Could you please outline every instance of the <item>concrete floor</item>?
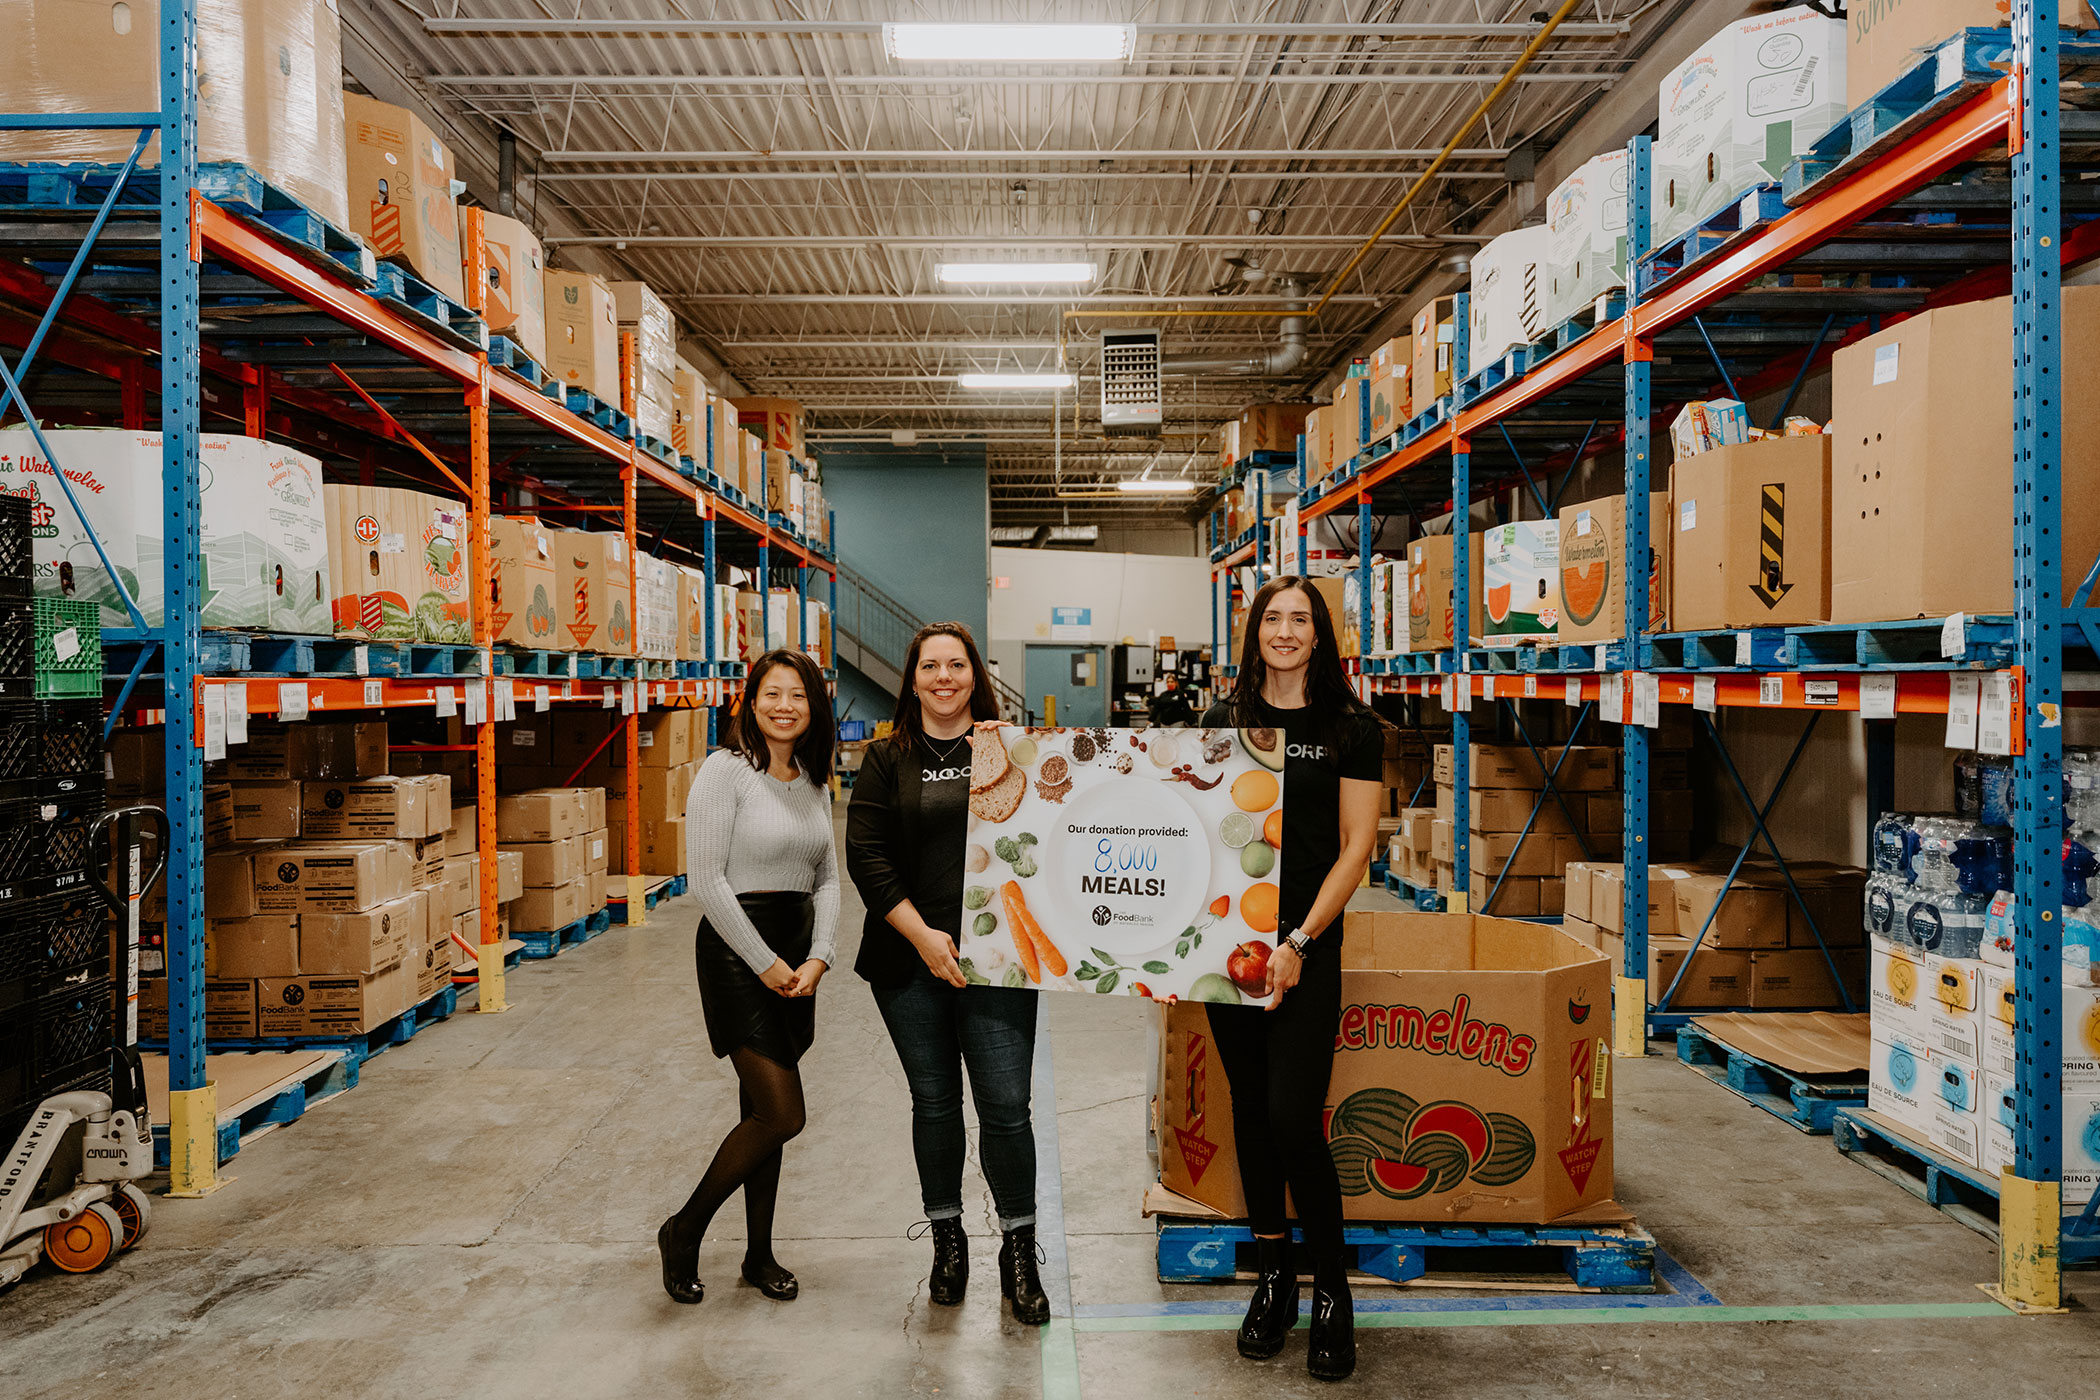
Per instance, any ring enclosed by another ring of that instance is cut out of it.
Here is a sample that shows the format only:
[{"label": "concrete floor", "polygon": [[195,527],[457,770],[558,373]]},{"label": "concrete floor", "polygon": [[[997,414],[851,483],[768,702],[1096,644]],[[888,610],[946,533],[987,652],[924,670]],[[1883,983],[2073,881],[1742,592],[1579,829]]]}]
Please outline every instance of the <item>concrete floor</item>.
[{"label": "concrete floor", "polygon": [[[149,1241],[104,1273],[71,1279],[40,1270],[0,1302],[0,1394],[31,1396],[560,1396],[1208,1396],[1333,1394],[1304,1375],[1302,1339],[1266,1365],[1235,1357],[1229,1316],[1118,1319],[1116,1305],[1242,1300],[1238,1291],[1160,1286],[1139,1201],[1150,1172],[1144,1145],[1149,1016],[1134,1003],[1058,995],[1046,1003],[1056,1115],[1037,1103],[1044,1160],[1061,1163],[1061,1189],[1043,1199],[1055,1320],[1047,1330],[1017,1327],[999,1306],[990,1202],[972,1168],[973,1288],[961,1309],[932,1309],[923,1284],[931,1247],[902,1238],[919,1215],[903,1080],[866,988],[843,967],[821,989],[818,1043],[804,1064],[811,1125],[786,1159],[778,1256],[801,1276],[802,1299],[776,1305],[739,1281],[741,1212],[733,1201],[701,1257],[710,1296],[696,1309],[671,1304],[658,1287],[654,1227],[685,1195],[735,1114],[734,1078],[708,1053],[690,966],[694,906],[686,900],[514,977],[508,1015],[458,1017],[368,1064],[361,1087],[242,1150],[229,1187],[204,1201],[160,1202]],[[2100,1394],[2100,1327],[2091,1311],[2030,1321],[1974,1308],[1997,1267],[1993,1245],[1667,1059],[1621,1065],[1617,1109],[1619,1195],[1685,1268],[1730,1307],[1794,1309],[1786,1318],[1710,1309],[1596,1309],[1547,1317],[1386,1311],[1360,1334],[1364,1395],[1822,1398],[1848,1389],[1913,1397],[2064,1397]],[[861,913],[849,894],[841,961],[849,968]],[[1912,1315],[1837,1316],[1858,1303],[1914,1308]],[[1360,1300],[1462,1295],[1361,1288]]]}]

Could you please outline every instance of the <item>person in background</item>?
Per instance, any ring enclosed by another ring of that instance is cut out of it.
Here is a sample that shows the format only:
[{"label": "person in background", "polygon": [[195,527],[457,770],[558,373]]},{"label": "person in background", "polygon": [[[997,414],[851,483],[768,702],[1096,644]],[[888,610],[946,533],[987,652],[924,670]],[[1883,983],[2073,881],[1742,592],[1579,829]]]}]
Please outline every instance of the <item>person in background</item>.
[{"label": "person in background", "polygon": [[704,914],[694,941],[702,1008],[713,1054],[730,1059],[738,1080],[740,1116],[687,1201],[657,1232],[664,1289],[677,1302],[696,1305],[705,1297],[697,1266],[700,1245],[717,1211],[737,1189],[744,1191],[747,1240],[741,1275],[767,1297],[784,1301],[798,1296],[798,1281],[772,1255],[772,1230],[784,1145],[804,1128],[805,1112],[798,1062],[814,1040],[814,994],[834,955],[839,899],[829,792],[836,730],[824,677],[813,660],[797,650],[773,650],[754,663],[723,746],[703,762],[686,806],[689,884]]},{"label": "person in background", "polygon": [[1152,696],[1148,706],[1148,717],[1152,725],[1164,727],[1184,727],[1194,723],[1196,716],[1186,691],[1181,688],[1179,677],[1169,673],[1163,680],[1163,688]]},{"label": "person in background", "polygon": [[963,1115],[963,1079],[967,1070],[980,1124],[980,1156],[1004,1237],[999,1255],[1001,1290],[1018,1322],[1041,1325],[1050,1315],[1037,1270],[1035,1149],[1030,1104],[1038,997],[1032,990],[968,984],[958,962],[970,800],[971,742],[976,721],[998,719],[997,699],[968,629],[957,622],[924,626],[910,642],[891,737],[869,747],[853,789],[846,834],[847,869],[869,912],[855,969],[870,985],[910,1085],[914,1155],[935,1254],[928,1293],[935,1304],[962,1303],[969,1271],[961,1185],[967,1145]]},{"label": "person in background", "polygon": [[1366,873],[1377,829],[1384,749],[1380,723],[1349,687],[1326,603],[1309,579],[1285,575],[1255,594],[1234,689],[1202,719],[1205,726],[1281,730],[1286,744],[1278,944],[1268,964],[1266,1007],[1207,1007],[1215,1045],[1230,1086],[1237,1155],[1259,1257],[1259,1279],[1236,1342],[1241,1355],[1258,1360],[1278,1355],[1299,1315],[1299,1288],[1285,1211],[1286,1184],[1312,1258],[1314,1285],[1307,1368],[1314,1378],[1339,1381],[1354,1370],[1353,1304],[1347,1281],[1340,1188],[1322,1124],[1341,1012],[1341,912]]}]

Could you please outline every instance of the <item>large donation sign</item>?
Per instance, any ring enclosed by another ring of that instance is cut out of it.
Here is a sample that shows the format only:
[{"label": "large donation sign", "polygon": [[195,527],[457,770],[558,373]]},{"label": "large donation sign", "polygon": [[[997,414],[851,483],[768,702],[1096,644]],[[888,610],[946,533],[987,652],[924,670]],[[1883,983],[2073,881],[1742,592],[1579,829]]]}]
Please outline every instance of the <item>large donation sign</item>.
[{"label": "large donation sign", "polygon": [[1235,1004],[1259,999],[1278,925],[1284,743],[1281,731],[1217,729],[1006,728],[974,735],[961,964],[972,983]]}]

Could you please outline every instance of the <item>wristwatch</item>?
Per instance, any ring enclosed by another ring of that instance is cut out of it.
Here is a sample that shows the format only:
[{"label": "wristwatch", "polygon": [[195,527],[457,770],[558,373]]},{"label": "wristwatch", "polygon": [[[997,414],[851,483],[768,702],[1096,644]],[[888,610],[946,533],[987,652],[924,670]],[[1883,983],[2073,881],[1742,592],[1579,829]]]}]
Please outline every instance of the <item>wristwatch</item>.
[{"label": "wristwatch", "polygon": [[1282,942],[1289,947],[1303,959],[1308,956],[1313,940],[1301,930],[1295,930],[1283,938]]}]

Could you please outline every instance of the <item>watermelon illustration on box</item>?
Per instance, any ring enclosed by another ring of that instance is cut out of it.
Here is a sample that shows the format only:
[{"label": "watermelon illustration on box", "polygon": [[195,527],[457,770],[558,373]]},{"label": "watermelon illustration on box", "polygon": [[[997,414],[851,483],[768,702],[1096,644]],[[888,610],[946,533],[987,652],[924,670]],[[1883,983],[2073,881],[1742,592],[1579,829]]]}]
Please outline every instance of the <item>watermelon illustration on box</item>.
[{"label": "watermelon illustration on box", "polygon": [[1517,522],[1488,529],[1482,535],[1482,574],[1484,605],[1483,635],[1494,637],[1534,637],[1550,639],[1556,635],[1561,613],[1558,521],[1546,520]]},{"label": "watermelon illustration on box", "polygon": [[973,737],[961,961],[972,983],[1237,1005],[1260,1002],[1278,926],[1284,746],[1279,730],[1010,728]]},{"label": "watermelon illustration on box", "polygon": [[[1612,1063],[1609,1045],[1610,965],[1601,953],[1549,926],[1479,916],[1365,911],[1345,915],[1341,1022],[1324,1120],[1349,1219],[1454,1223],[1614,1223],[1629,1218],[1613,1199]],[[1229,1086],[1215,1056],[1208,1010],[1185,1002],[1165,1010],[1160,1108],[1161,1182],[1169,1190],[1230,1218],[1246,1214],[1231,1134]]]}]

